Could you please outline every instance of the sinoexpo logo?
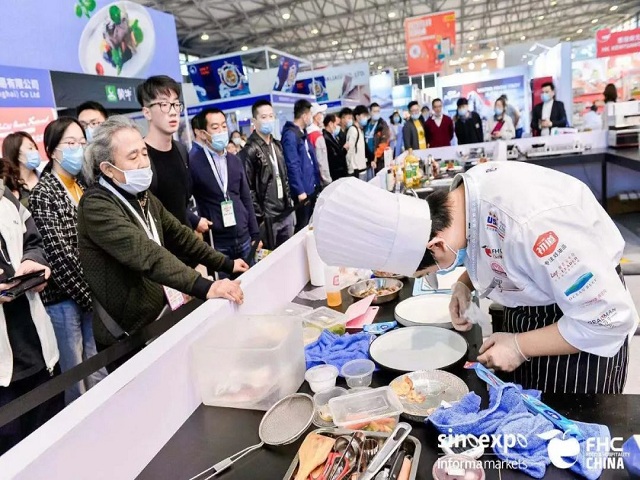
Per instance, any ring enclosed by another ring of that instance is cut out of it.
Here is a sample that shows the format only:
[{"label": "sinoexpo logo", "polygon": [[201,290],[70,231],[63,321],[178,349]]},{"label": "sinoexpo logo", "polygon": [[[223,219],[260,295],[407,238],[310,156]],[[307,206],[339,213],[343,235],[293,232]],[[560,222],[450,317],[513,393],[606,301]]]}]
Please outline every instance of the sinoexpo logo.
[{"label": "sinoexpo logo", "polygon": [[549,231],[544,233],[537,238],[536,242],[533,247],[533,251],[539,258],[543,258],[547,256],[552,254],[555,250],[558,244],[558,237],[553,231]]}]

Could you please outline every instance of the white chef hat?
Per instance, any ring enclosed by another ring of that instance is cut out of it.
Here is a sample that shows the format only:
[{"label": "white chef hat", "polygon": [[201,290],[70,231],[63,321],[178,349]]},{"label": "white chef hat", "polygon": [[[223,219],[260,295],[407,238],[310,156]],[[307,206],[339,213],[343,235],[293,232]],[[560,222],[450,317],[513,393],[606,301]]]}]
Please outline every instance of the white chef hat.
[{"label": "white chef hat", "polygon": [[318,198],[313,217],[313,226],[317,249],[322,260],[329,265],[372,269],[410,276],[415,273],[424,255],[431,231],[431,222],[429,205],[426,201],[404,195],[394,194],[375,186],[354,178],[344,178],[334,182],[327,187]]}]

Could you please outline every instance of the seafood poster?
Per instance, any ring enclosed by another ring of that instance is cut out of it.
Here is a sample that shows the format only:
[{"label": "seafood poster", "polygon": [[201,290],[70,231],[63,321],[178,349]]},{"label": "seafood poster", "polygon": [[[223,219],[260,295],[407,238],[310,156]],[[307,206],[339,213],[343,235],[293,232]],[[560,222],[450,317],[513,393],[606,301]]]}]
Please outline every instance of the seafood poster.
[{"label": "seafood poster", "polygon": [[0,65],[12,65],[58,71],[127,78],[143,78],[153,75],[166,74],[181,82],[178,45],[174,16],[151,9],[127,0],[21,0],[2,2],[2,14],[0,20]]},{"label": "seafood poster", "polygon": [[200,102],[209,101],[246,95],[250,94],[249,82],[244,72],[242,60],[240,56],[230,56],[228,57],[218,58],[189,64],[188,68],[189,74]]}]

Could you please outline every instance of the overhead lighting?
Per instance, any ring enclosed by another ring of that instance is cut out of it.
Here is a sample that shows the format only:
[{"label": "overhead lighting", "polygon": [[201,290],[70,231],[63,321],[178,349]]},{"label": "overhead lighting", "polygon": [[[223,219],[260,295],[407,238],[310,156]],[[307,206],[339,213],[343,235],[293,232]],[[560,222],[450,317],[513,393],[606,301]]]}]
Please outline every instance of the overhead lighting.
[{"label": "overhead lighting", "polygon": [[248,46],[245,45],[241,47],[241,51],[246,51],[248,50]]},{"label": "overhead lighting", "polygon": [[474,39],[474,36],[470,36],[469,39],[471,41],[475,40]]},{"label": "overhead lighting", "polygon": [[557,1],[553,0],[555,1],[551,1],[550,4],[552,7],[557,5]]},{"label": "overhead lighting", "polygon": [[277,55],[275,54],[273,54],[269,57],[273,60],[277,59]]},{"label": "overhead lighting", "polygon": [[481,65],[481,68],[484,69],[487,67],[487,63],[485,62],[484,61]]},{"label": "overhead lighting", "polygon": [[468,64],[468,68],[471,70],[474,70],[475,68],[475,64],[472,62]]},{"label": "overhead lighting", "polygon": [[208,34],[205,32],[206,33],[202,33],[201,37],[200,37],[202,41],[206,41],[210,38]]},{"label": "overhead lighting", "polygon": [[473,44],[469,44],[469,47],[472,48],[473,48]]},{"label": "overhead lighting", "polygon": [[525,41],[526,40],[526,36],[524,35],[523,34],[520,38],[521,41]]},{"label": "overhead lighting", "polygon": [[594,24],[598,23],[598,19],[596,19],[598,18],[594,19],[590,22],[593,24]]},{"label": "overhead lighting", "polygon": [[291,18],[291,14],[287,12],[286,12],[282,14],[282,18],[285,20],[289,20]]},{"label": "overhead lighting", "polygon": [[526,59],[527,57],[526,53],[525,55],[524,53],[522,56],[522,59]]},{"label": "overhead lighting", "polygon": [[538,18],[538,20],[542,21],[542,19],[543,21],[545,17],[544,15],[540,15]]},{"label": "overhead lighting", "polygon": [[529,66],[533,66],[533,62],[534,64],[533,60],[529,60],[528,63]]},{"label": "overhead lighting", "polygon": [[339,41],[335,40],[334,39],[331,43],[333,46],[338,45]]},{"label": "overhead lighting", "polygon": [[395,18],[397,14],[396,12],[392,11],[388,13],[388,17],[391,18]]},{"label": "overhead lighting", "polygon": [[571,37],[567,37],[566,40],[566,42],[570,42],[571,41]]},{"label": "overhead lighting", "polygon": [[351,54],[353,53],[353,49],[349,48],[351,49],[348,49],[348,53]]},{"label": "overhead lighting", "polygon": [[378,65],[377,69],[380,70],[382,69],[382,66],[380,65]]},{"label": "overhead lighting", "polygon": [[315,35],[319,33],[319,30],[316,28],[315,28],[311,30],[311,33]]},{"label": "overhead lighting", "polygon": [[612,12],[617,10],[618,8],[618,6],[616,5],[614,5],[610,7],[610,11],[612,11]]},{"label": "overhead lighting", "polygon": [[529,49],[529,52],[533,52],[537,47],[537,45],[536,44],[532,45]]},{"label": "overhead lighting", "polygon": [[370,63],[369,63],[371,66],[375,64],[375,62],[374,61],[370,61]]},{"label": "overhead lighting", "polygon": [[583,31],[583,29],[581,28],[576,31],[577,34],[581,34]]}]

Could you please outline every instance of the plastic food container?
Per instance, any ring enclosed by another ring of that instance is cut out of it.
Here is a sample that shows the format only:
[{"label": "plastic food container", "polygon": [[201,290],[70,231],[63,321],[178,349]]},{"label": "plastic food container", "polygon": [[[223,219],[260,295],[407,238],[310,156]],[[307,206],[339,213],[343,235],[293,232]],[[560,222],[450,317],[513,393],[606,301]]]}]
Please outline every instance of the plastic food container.
[{"label": "plastic food container", "polygon": [[347,362],[343,367],[340,374],[346,379],[347,385],[351,388],[366,387],[370,386],[372,380],[372,376],[376,365],[371,360],[365,359],[358,359]]},{"label": "plastic food container", "polygon": [[332,365],[321,365],[308,369],[304,377],[310,385],[311,390],[315,393],[320,392],[335,387],[336,381],[338,374],[338,369]]},{"label": "plastic food container", "polygon": [[326,307],[321,307],[303,315],[304,323],[305,326],[312,326],[322,330],[326,329],[334,333],[341,334],[345,333],[348,319],[346,315]]},{"label": "plastic food container", "polygon": [[292,302],[285,305],[281,308],[274,312],[274,315],[299,316],[298,317],[313,311],[313,308],[311,307],[298,304]]},{"label": "plastic food container", "polygon": [[390,387],[382,387],[331,399],[329,404],[335,425],[346,429],[389,433],[393,431],[403,410],[402,404]]},{"label": "plastic food container", "polygon": [[190,353],[191,368],[204,405],[261,410],[267,410],[278,401],[288,395],[296,392],[303,383],[306,367],[303,344],[302,324],[298,318],[283,316],[257,316],[237,315],[216,323],[200,338],[193,343]]},{"label": "plastic food container", "polygon": [[315,409],[321,420],[332,423],[333,419],[329,405],[329,400],[349,394],[347,390],[341,387],[335,387],[316,393],[313,398]]}]

